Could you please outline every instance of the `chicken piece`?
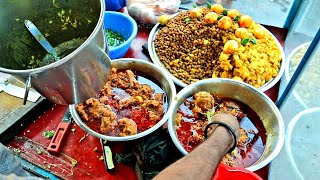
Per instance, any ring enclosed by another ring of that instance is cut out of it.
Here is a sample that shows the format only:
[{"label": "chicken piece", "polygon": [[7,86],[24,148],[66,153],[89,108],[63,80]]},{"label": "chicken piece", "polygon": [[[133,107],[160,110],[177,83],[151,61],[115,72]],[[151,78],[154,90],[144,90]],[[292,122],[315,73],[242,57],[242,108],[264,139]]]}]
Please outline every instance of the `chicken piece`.
[{"label": "chicken piece", "polygon": [[147,102],[147,110],[149,119],[153,121],[157,121],[160,120],[164,112],[163,108],[163,104],[162,101],[151,100]]},{"label": "chicken piece", "polygon": [[126,70],[126,72],[129,78],[130,86],[131,87],[133,87],[136,82],[137,84],[136,78],[135,80],[134,73],[130,70]]},{"label": "chicken piece", "polygon": [[83,120],[88,121],[89,119],[88,115],[85,111],[85,105],[83,103],[79,103],[81,104],[78,104],[76,108],[77,112],[78,112]]},{"label": "chicken piece", "polygon": [[195,107],[199,107],[202,111],[206,111],[212,109],[214,106],[214,99],[212,95],[210,93],[206,92],[199,92],[195,94],[194,95],[194,100],[195,98],[194,104],[195,102]]},{"label": "chicken piece", "polygon": [[163,98],[164,94],[162,93],[156,93],[154,96],[154,98],[156,101],[163,102]]},{"label": "chicken piece", "polygon": [[112,112],[110,111],[109,115],[101,118],[100,132],[104,134],[111,135],[115,135],[116,133],[116,128],[117,124],[115,120],[116,119],[116,115]]},{"label": "chicken piece", "polygon": [[248,136],[244,129],[241,128],[240,130],[240,134],[237,144],[238,146],[245,147],[245,144],[247,140]]},{"label": "chicken piece", "polygon": [[180,127],[181,126],[182,116],[183,118],[182,114],[178,113],[176,115],[175,121],[175,125]]},{"label": "chicken piece", "polygon": [[140,104],[144,102],[141,96],[131,96],[130,98],[124,99],[120,101],[119,102],[119,108],[122,109],[129,106],[134,106]]},{"label": "chicken piece", "polygon": [[119,136],[127,136],[137,134],[137,124],[131,119],[125,118],[121,118],[123,119],[118,120],[118,125],[120,129]]},{"label": "chicken piece", "polygon": [[[135,80],[133,72],[129,70],[124,71],[126,72],[120,72],[112,73],[109,77],[108,81],[109,81],[111,86],[113,87],[117,87],[123,89],[127,89],[133,87],[136,83],[137,85],[137,81]],[[113,70],[112,72],[114,72]]]}]

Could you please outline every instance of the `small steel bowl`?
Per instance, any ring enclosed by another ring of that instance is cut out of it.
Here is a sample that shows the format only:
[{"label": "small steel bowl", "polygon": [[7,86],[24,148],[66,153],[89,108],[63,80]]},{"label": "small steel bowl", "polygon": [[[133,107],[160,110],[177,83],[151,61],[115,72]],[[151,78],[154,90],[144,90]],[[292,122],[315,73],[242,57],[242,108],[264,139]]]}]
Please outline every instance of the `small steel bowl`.
[{"label": "small steel bowl", "polygon": [[265,149],[262,155],[259,160],[252,165],[246,168],[251,171],[255,171],[265,166],[271,162],[279,153],[284,143],[284,138],[285,128],[283,119],[278,109],[273,102],[269,97],[252,86],[242,82],[230,79],[224,78],[214,78],[212,79],[201,80],[185,87],[179,92],[173,102],[173,110],[168,122],[168,127],[170,135],[174,143],[181,153],[185,155],[189,153],[183,148],[183,147],[178,139],[174,123],[176,115],[177,110],[182,102],[187,98],[200,91],[206,91],[218,95],[218,96],[231,98],[239,101],[247,105],[257,113],[261,120],[266,130],[267,134],[266,144]]},{"label": "small steel bowl", "polygon": [[76,105],[69,105],[71,114],[75,121],[79,126],[81,128],[89,134],[101,139],[112,141],[126,141],[140,138],[145,136],[155,131],[167,121],[173,109],[173,100],[176,95],[176,90],[173,82],[166,73],[161,70],[151,63],[146,61],[137,59],[129,58],[124,58],[122,59],[113,60],[111,65],[115,68],[124,70],[129,69],[138,71],[150,76],[158,81],[161,87],[166,93],[168,106],[167,110],[161,120],[154,126],[147,130],[137,134],[129,136],[122,137],[114,136],[108,136],[95,131],[88,127],[81,119],[76,109]]},{"label": "small steel bowl", "polygon": [[[148,39],[148,51],[151,58],[154,64],[168,73],[173,80],[175,84],[179,85],[181,87],[186,87],[188,84],[185,83],[180,79],[176,77],[164,66],[157,53],[156,52],[154,42],[155,39],[157,34],[158,34],[161,27],[161,26],[158,22],[153,28],[150,33]],[[260,25],[260,27],[270,34],[275,41],[276,45],[280,49],[282,57],[281,64],[279,71],[276,77],[267,82],[262,86],[258,88],[261,92],[265,92],[266,91],[275,85],[281,78],[284,72],[285,66],[285,55],[282,47],[280,43],[277,39],[269,30],[264,27]],[[172,18],[177,15],[179,14],[177,13],[171,16]]]}]

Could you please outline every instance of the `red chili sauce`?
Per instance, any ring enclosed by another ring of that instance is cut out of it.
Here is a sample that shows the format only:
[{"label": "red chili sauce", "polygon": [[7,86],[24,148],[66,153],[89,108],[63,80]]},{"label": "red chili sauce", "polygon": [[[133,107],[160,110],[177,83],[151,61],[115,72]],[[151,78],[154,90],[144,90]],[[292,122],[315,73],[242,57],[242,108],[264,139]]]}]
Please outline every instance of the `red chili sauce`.
[{"label": "red chili sauce", "polygon": [[[126,136],[124,135],[119,135],[119,132],[125,127],[121,127],[118,122],[120,119],[127,118],[133,120],[136,125],[137,129],[137,133],[143,132],[157,124],[163,116],[167,109],[167,98],[165,93],[162,88],[158,85],[156,80],[142,73],[134,72],[134,79],[141,85],[149,85],[153,94],[146,99],[144,95],[143,96],[144,91],[140,91],[134,88],[129,88],[111,87],[111,94],[104,93],[103,89],[93,98],[99,100],[99,103],[102,103],[102,106],[106,105],[110,105],[112,111],[116,116],[115,120],[116,122],[112,131],[102,132],[101,128],[102,124],[102,119],[97,118],[93,115],[90,114],[90,110],[87,106],[91,105],[85,102],[80,105],[85,107],[81,114],[81,112],[77,106],[77,110],[80,115],[86,114],[89,116],[88,120],[84,120],[82,116],[82,118],[89,128],[93,130],[107,135],[120,136]],[[147,103],[152,100],[155,94],[162,94],[162,110],[160,116],[158,112],[158,115],[156,119],[150,117],[150,111],[155,107]],[[131,103],[125,107],[121,107],[121,101],[126,100],[131,97],[135,97],[137,96],[144,97],[143,101]],[[117,70],[117,73],[125,73],[125,71],[121,70]],[[110,79],[107,81],[113,81],[114,79]],[[105,100],[101,100],[102,97]],[[131,133],[126,135],[132,135]]]},{"label": "red chili sauce", "polygon": [[[230,166],[247,167],[255,163],[261,156],[265,148],[266,140],[266,131],[258,115],[248,106],[238,101],[228,98],[221,98],[213,95],[214,99],[214,105],[217,113],[219,110],[219,106],[225,101],[230,101],[234,102],[239,105],[240,109],[235,115],[240,123],[240,127],[246,132],[247,136],[245,143],[241,147],[238,142],[236,153],[233,155],[229,153],[229,157],[233,163],[227,163],[224,161],[228,156],[227,154],[222,162]],[[203,136],[203,132],[204,128],[195,130],[194,126],[200,121],[207,122],[206,116],[200,116],[196,119],[192,110],[194,106],[194,97],[189,97],[182,103],[178,109],[177,113],[179,113],[183,116],[179,127],[176,126],[178,138],[187,152],[191,151],[204,141]],[[195,134],[200,136],[203,138],[195,138],[194,136]],[[228,111],[232,109],[228,108]]]}]

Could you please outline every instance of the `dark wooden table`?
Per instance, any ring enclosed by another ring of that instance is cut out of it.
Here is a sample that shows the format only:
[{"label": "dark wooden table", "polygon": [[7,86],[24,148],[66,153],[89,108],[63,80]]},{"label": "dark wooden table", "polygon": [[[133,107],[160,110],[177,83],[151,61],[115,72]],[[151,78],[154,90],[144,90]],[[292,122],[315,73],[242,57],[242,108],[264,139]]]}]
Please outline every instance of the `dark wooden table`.
[{"label": "dark wooden table", "polygon": [[[66,170],[62,170],[55,166],[48,166],[44,163],[43,158],[47,158],[45,153],[40,154],[32,153],[35,149],[26,148],[25,145],[19,145],[16,140],[11,141],[7,146],[16,146],[19,148],[25,148],[24,150],[29,152],[29,155],[23,157],[32,162],[37,163],[43,167],[58,174],[63,177],[69,179],[124,179],[128,180],[137,178],[133,167],[122,164],[116,164],[116,171],[112,174],[106,172],[103,161],[99,160],[102,154],[101,147],[99,139],[89,135],[83,140],[79,142],[81,138],[85,136],[87,133],[74,124],[72,127],[75,129],[74,133],[69,133],[64,144],[62,152],[66,155],[78,161],[75,167],[70,167],[70,161],[59,166],[65,166]],[[17,135],[20,137],[26,137],[44,147],[48,145],[50,141],[42,136],[42,132],[46,130],[55,130],[62,117],[66,110],[67,106],[57,105],[52,105],[45,111],[40,113],[40,117],[32,117],[34,118],[33,122],[20,133]],[[139,25],[138,35],[132,43],[130,48],[124,57],[129,58],[135,58],[150,61],[149,57],[142,52],[142,47],[147,41],[149,33],[152,30],[143,25]],[[287,31],[277,28],[271,27],[267,27],[278,39],[283,44]],[[277,101],[279,87],[279,83],[265,93],[274,101]],[[255,172],[264,179],[268,179],[269,165]],[[124,143],[112,143],[111,146],[113,153],[119,152],[123,151]],[[62,155],[57,155],[56,158],[61,158]],[[72,172],[73,176],[70,176],[70,172]]]}]

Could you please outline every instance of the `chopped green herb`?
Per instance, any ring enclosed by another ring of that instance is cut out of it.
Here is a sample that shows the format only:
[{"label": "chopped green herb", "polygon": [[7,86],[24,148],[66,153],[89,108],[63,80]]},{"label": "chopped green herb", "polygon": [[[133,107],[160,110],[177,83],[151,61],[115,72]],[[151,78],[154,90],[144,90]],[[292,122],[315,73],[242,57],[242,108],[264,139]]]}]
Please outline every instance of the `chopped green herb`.
[{"label": "chopped green herb", "polygon": [[185,21],[187,23],[189,23],[191,19],[190,18],[186,18]]},{"label": "chopped green herb", "polygon": [[71,159],[72,167],[75,167],[77,163],[77,161],[73,159]]},{"label": "chopped green herb", "polygon": [[108,46],[111,47],[115,47],[120,45],[125,42],[125,38],[118,33],[116,32],[111,31],[113,30],[107,29],[106,31],[106,35],[108,42]]},{"label": "chopped green herb", "polygon": [[37,154],[40,154],[38,155],[42,154],[42,150],[41,149],[37,149]]},{"label": "chopped green herb", "polygon": [[194,2],[193,4],[193,8],[196,8],[197,6]]},{"label": "chopped green herb", "polygon": [[218,18],[219,21],[223,16],[224,15],[219,15]]},{"label": "chopped green herb", "polygon": [[47,130],[42,133],[42,134],[44,138],[49,139],[53,137],[55,133],[55,131],[53,130],[49,131]]},{"label": "chopped green herb", "polygon": [[254,38],[253,37],[250,41],[254,44],[256,45],[257,43],[256,39]]},{"label": "chopped green herb", "polygon": [[238,21],[240,18],[241,17],[237,15],[234,19],[234,21]]},{"label": "chopped green herb", "polygon": [[225,8],[223,11],[223,15],[226,16],[227,16],[227,10]]},{"label": "chopped green herb", "polygon": [[250,40],[249,38],[244,38],[241,42],[242,45],[246,45]]},{"label": "chopped green herb", "polygon": [[212,6],[210,2],[205,3],[207,4],[207,8],[211,9],[211,5]]}]

